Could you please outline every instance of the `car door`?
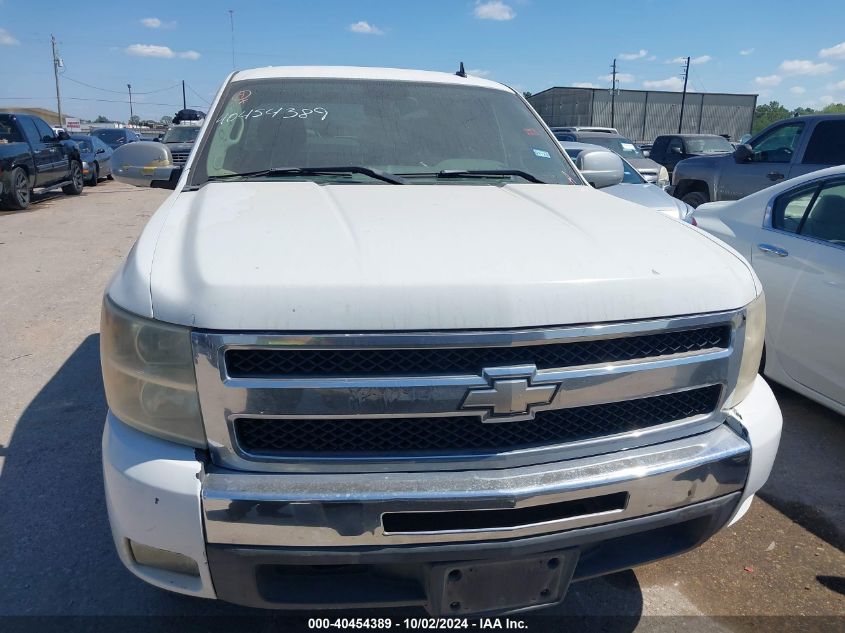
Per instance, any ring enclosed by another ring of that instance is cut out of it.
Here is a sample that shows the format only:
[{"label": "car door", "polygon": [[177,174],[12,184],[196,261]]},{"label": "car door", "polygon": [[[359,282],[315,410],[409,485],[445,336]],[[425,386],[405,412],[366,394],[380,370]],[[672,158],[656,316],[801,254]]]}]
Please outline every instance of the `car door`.
[{"label": "car door", "polygon": [[101,176],[106,176],[112,173],[111,157],[112,157],[113,150],[99,139],[95,137],[92,137],[92,141],[95,154],[95,159],[99,164]]},{"label": "car door", "polygon": [[845,313],[845,177],[839,176],[809,183],[783,193],[771,204],[760,233],[760,240],[752,252],[752,263],[762,283],[767,299],[767,354],[775,354],[783,370],[795,381],[840,403],[845,403],[845,339],[843,335],[842,318]]},{"label": "car door", "polygon": [[28,116],[19,115],[16,118],[26,139],[31,147],[36,170],[34,187],[40,187],[49,183],[52,178],[51,172],[53,159],[51,149],[42,141],[41,134],[32,118]]},{"label": "car door", "polygon": [[55,133],[49,125],[39,118],[33,117],[32,119],[40,135],[42,143],[46,150],[49,157],[48,178],[49,183],[64,180],[67,175],[67,157],[64,149]]},{"label": "car door", "polygon": [[722,167],[717,187],[718,200],[735,200],[770,186],[789,177],[791,165],[801,137],[805,122],[801,121],[789,121],[773,127],[749,141],[753,151],[748,160],[739,163],[729,156],[722,158]]},{"label": "car door", "polygon": [[835,165],[845,164],[845,119],[822,120],[815,124],[800,161],[793,163],[789,174],[790,178]]}]

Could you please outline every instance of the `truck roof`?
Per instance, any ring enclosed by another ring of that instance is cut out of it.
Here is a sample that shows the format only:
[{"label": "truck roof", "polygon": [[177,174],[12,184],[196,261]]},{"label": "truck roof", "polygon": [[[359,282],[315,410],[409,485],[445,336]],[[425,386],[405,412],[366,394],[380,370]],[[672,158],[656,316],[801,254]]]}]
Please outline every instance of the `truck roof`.
[{"label": "truck roof", "polygon": [[261,68],[237,71],[232,78],[233,82],[247,80],[279,78],[317,78],[379,80],[421,82],[475,86],[511,92],[510,88],[500,83],[473,76],[461,77],[452,73],[390,68],[339,66],[270,66]]}]

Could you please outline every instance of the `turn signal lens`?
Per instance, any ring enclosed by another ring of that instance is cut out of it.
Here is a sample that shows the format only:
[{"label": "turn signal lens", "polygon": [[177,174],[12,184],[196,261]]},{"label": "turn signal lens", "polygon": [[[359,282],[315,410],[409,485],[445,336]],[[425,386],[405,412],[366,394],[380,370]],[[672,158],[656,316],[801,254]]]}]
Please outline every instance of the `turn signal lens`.
[{"label": "turn signal lens", "polygon": [[747,397],[751,390],[758,373],[764,344],[766,319],[765,310],[765,297],[762,293],[746,307],[744,327],[740,331],[744,330],[744,338],[743,353],[736,387],[726,403],[727,408],[735,407]]}]

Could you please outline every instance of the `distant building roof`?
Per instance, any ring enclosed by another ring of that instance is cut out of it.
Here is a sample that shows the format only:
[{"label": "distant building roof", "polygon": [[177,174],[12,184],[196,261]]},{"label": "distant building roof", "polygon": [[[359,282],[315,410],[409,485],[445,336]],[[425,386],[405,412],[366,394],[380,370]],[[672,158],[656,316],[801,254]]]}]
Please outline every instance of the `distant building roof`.
[{"label": "distant building roof", "polygon": [[[59,120],[58,113],[49,109],[34,107],[0,107],[0,112],[9,112],[34,115],[43,119],[52,126],[61,126],[62,124]],[[63,113],[63,117],[77,118],[67,113]]]}]

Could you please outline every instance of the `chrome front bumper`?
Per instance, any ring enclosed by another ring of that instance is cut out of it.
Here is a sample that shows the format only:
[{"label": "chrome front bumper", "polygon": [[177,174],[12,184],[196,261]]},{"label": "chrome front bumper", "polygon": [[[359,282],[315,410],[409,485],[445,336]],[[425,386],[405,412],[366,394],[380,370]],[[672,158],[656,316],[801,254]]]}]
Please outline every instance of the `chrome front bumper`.
[{"label": "chrome front bumper", "polygon": [[205,533],[208,544],[301,547],[343,547],[409,545],[518,539],[607,524],[675,510],[742,491],[750,470],[751,446],[726,423],[708,432],[675,441],[614,453],[547,464],[495,470],[341,474],[247,473],[210,467],[200,475]]}]

